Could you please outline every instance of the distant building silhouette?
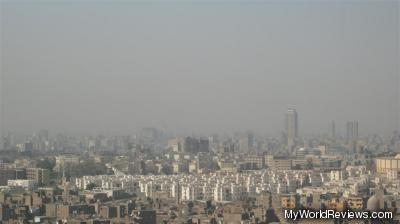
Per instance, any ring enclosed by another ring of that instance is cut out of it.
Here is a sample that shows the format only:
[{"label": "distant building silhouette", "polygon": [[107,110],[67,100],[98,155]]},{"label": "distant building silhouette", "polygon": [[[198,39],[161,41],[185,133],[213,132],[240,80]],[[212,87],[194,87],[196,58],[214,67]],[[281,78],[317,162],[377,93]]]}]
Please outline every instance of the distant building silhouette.
[{"label": "distant building silhouette", "polygon": [[287,141],[289,148],[289,149],[293,147],[295,143],[295,141],[298,137],[298,115],[296,111],[296,109],[290,108],[289,108],[286,113],[286,129]]},{"label": "distant building silhouette", "polygon": [[348,121],[346,127],[347,129],[346,134],[346,141],[349,145],[349,143],[353,143],[357,141],[358,139],[358,121]]},{"label": "distant building silhouette", "polygon": [[332,121],[330,125],[330,131],[329,129],[330,133],[328,134],[330,134],[330,138],[334,140],[336,139],[336,128],[335,121]]},{"label": "distant building silhouette", "polygon": [[243,134],[242,134],[239,139],[239,147],[240,151],[245,152],[251,151],[254,150],[255,146],[254,141],[255,143],[254,135],[252,133],[248,132]]}]

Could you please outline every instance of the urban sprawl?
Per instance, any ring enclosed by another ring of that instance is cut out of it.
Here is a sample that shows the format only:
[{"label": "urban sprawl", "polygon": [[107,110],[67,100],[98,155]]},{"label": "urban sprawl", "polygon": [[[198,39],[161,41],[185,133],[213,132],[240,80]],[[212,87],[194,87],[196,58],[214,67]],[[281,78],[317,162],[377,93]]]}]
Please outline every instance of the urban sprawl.
[{"label": "urban sprawl", "polygon": [[[98,224],[121,223],[164,224],[183,223],[187,224],[304,223],[400,223],[400,133],[395,131],[389,136],[372,135],[359,136],[358,121],[344,122],[345,132],[341,136],[335,129],[335,122],[331,122],[328,130],[319,136],[309,137],[300,137],[298,127],[298,115],[295,109],[287,109],[283,135],[277,138],[259,136],[249,131],[231,135],[189,136],[175,136],[154,128],[143,128],[137,134],[126,136],[83,136],[51,135],[44,129],[29,136],[3,132],[0,147],[0,223],[89,223]],[[394,217],[381,219],[351,219],[347,218],[331,219],[287,219],[284,214],[288,211],[306,210],[315,211],[325,210],[363,212],[390,212]]]}]

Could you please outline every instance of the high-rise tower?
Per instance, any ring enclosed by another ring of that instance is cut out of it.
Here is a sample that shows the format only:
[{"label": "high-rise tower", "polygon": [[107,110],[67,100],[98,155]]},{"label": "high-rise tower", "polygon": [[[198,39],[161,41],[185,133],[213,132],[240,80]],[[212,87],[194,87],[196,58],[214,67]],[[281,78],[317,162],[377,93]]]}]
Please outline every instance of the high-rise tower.
[{"label": "high-rise tower", "polygon": [[286,113],[286,126],[287,142],[289,147],[293,146],[295,142],[295,141],[298,137],[298,115],[295,109],[291,108],[289,108]]},{"label": "high-rise tower", "polygon": [[348,121],[346,127],[347,128],[346,135],[346,142],[348,143],[352,143],[357,141],[358,139],[358,121]]},{"label": "high-rise tower", "polygon": [[330,124],[330,131],[329,129],[330,133],[328,134],[330,134],[330,138],[333,140],[335,140],[336,136],[336,128],[335,121],[332,121]]}]

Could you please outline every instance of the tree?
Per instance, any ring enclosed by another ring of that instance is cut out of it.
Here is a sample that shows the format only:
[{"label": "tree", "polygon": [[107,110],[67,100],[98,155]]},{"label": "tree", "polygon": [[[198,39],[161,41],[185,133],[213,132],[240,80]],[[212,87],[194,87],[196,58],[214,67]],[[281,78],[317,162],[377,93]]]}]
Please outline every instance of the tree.
[{"label": "tree", "polygon": [[187,205],[188,207],[188,211],[190,216],[192,214],[192,210],[194,206],[194,203],[191,201],[189,201]]},{"label": "tree", "polygon": [[40,159],[37,163],[36,167],[39,168],[50,170],[52,170],[53,169],[55,165],[55,161],[50,159],[44,158],[46,159]]},{"label": "tree", "polygon": [[94,183],[90,183],[86,186],[86,190],[92,190],[97,187],[99,187]]}]

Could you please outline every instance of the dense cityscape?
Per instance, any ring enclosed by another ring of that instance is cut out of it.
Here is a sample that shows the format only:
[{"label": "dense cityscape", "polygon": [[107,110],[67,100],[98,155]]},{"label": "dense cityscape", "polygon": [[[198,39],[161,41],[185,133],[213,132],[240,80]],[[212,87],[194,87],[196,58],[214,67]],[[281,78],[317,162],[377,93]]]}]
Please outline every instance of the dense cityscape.
[{"label": "dense cityscape", "polygon": [[[123,136],[79,136],[53,135],[47,130],[42,130],[27,136],[21,136],[11,133],[4,135],[0,157],[0,220],[4,223],[140,223],[146,224],[171,223],[331,223],[400,223],[400,133],[395,132],[390,136],[359,136],[359,125],[356,120],[345,123],[346,131],[343,136],[337,133],[334,120],[322,136],[310,138],[300,137],[299,116],[295,109],[287,109],[282,136],[277,138],[259,136],[249,131],[228,136],[217,135],[203,136],[172,136],[164,131],[153,128],[142,128],[138,134]],[[393,217],[384,219],[349,219],[301,220],[296,221],[285,219],[283,211],[290,209],[331,209],[337,211],[390,211]]]}]

